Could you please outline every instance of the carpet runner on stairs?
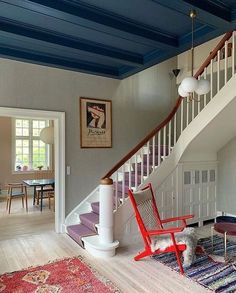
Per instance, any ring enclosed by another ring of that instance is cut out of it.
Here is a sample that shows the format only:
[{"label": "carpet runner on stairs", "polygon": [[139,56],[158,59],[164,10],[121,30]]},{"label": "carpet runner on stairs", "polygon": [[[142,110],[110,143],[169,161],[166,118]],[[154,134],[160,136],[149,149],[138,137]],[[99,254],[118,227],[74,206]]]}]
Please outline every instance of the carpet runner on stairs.
[{"label": "carpet runner on stairs", "polygon": [[[97,233],[96,225],[99,223],[99,202],[92,202],[91,205],[92,212],[81,214],[79,215],[80,223],[75,225],[67,226],[68,235],[82,247],[84,248],[84,246],[82,238],[85,237],[96,235]],[[128,193],[129,187],[129,182],[130,180],[131,186],[135,186],[135,171],[135,164],[131,163],[132,169],[129,175],[129,172],[124,172],[124,187],[122,181],[114,182],[114,189],[118,188],[117,189],[117,200],[121,202],[123,197],[123,188],[125,193],[125,199]],[[146,176],[152,172],[153,166],[153,162],[152,145],[150,145],[149,166],[149,173],[148,170],[148,164],[147,154],[143,154],[143,163],[137,161],[137,174],[136,178],[137,182],[137,185],[140,185],[142,181],[141,174],[141,169],[143,166],[143,176]],[[158,149],[155,145],[155,160],[154,158],[155,168],[158,164]],[[160,149],[162,158],[163,160],[164,148],[162,145]],[[167,157],[170,151],[166,145],[165,154]],[[114,192],[114,208],[116,207],[115,202],[116,198],[115,196],[116,192]]]}]

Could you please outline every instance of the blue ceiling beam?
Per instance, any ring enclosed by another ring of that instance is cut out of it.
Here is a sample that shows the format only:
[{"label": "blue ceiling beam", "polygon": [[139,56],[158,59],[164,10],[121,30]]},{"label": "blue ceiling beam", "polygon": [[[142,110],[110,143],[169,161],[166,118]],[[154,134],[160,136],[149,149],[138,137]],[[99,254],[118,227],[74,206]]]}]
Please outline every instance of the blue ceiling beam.
[{"label": "blue ceiling beam", "polygon": [[207,12],[208,13],[227,22],[228,24],[231,20],[231,13],[230,9],[223,4],[219,5],[216,3],[211,2],[213,1],[203,0],[181,0],[195,7]]},{"label": "blue ceiling beam", "polygon": [[[58,11],[78,17],[104,26],[118,30],[124,33],[128,33],[137,37],[140,37],[144,40],[149,40],[148,44],[154,44],[154,43],[158,46],[166,46],[166,48],[174,47],[178,47],[178,41],[176,37],[157,30],[157,29],[151,26],[125,18],[121,16],[107,11],[90,6],[78,1],[77,2],[57,0],[58,1],[36,0],[27,0],[30,2],[42,5],[46,7],[49,7]],[[22,3],[21,6],[27,8],[26,4]],[[60,13],[60,17],[62,20],[62,16]]]},{"label": "blue ceiling beam", "polygon": [[[195,9],[197,13],[196,21],[206,24],[212,27],[219,28],[225,27],[224,31],[230,30],[231,12],[223,6],[224,7],[220,7],[208,0],[173,0],[169,1],[165,0],[151,0],[165,7],[169,8],[186,16],[188,16],[191,9]],[[190,27],[191,29],[191,22]]]},{"label": "blue ceiling beam", "polygon": [[31,38],[31,39],[35,39],[53,44],[55,44],[75,49],[92,53],[98,55],[108,57],[114,60],[119,61],[123,64],[126,64],[134,66],[143,66],[143,59],[142,55],[127,51],[118,49],[108,46],[102,45],[84,40],[80,39],[76,39],[71,37],[65,36],[54,31],[48,30],[44,28],[35,27],[28,24],[7,20],[0,17],[0,29],[6,32]]},{"label": "blue ceiling beam", "polygon": [[[43,55],[37,52],[28,51],[24,51],[18,48],[14,48],[6,47],[0,44],[0,56],[11,59],[28,62],[36,64],[55,67],[75,71],[98,75],[109,77],[117,79],[120,79],[119,74],[119,69],[111,67],[100,65],[82,61],[75,60],[69,59],[71,60],[64,59],[60,57],[45,55]],[[131,67],[126,67],[129,68]]]}]

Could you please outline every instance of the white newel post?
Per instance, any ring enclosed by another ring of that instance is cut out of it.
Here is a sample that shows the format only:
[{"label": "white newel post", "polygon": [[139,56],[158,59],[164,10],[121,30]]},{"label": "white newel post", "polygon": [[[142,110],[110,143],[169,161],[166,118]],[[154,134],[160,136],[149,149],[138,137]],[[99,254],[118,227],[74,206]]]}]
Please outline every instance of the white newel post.
[{"label": "white newel post", "polygon": [[105,179],[101,179],[100,184],[99,207],[99,241],[102,246],[106,249],[105,255],[104,256],[110,257],[115,255],[115,249],[118,247],[119,243],[118,241],[113,241],[113,206],[114,194],[113,180],[110,178],[103,178]]},{"label": "white newel post", "polygon": [[114,194],[113,180],[109,178],[101,179],[100,185],[99,196],[99,224],[98,229],[99,235],[95,235],[90,237],[85,237],[84,239],[85,249],[93,255],[99,257],[111,257],[115,255],[115,249],[119,246],[119,242],[113,240],[113,197],[114,199],[113,192]]},{"label": "white newel post", "polygon": [[100,185],[100,189],[99,210],[99,239],[100,243],[104,243],[105,244],[109,243],[113,243],[113,194],[114,190],[113,185],[113,180],[109,178],[104,178],[106,179],[101,179]]}]

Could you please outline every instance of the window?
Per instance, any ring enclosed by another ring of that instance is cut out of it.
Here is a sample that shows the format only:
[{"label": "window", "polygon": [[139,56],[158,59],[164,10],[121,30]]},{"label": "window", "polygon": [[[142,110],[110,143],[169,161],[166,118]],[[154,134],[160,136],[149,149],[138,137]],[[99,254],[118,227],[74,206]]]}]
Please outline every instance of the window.
[{"label": "window", "polygon": [[40,130],[49,125],[49,120],[40,120],[32,119],[18,118],[14,120],[14,152],[13,156],[14,160],[14,171],[22,171],[33,170],[40,166],[43,166],[43,169],[47,169],[49,166],[49,146],[40,140]]}]

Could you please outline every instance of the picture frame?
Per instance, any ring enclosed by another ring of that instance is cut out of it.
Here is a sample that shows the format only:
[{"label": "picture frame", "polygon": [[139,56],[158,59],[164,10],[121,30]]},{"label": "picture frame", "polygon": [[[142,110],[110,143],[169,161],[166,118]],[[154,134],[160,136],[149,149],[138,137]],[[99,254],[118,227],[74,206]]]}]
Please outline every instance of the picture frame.
[{"label": "picture frame", "polygon": [[81,148],[112,148],[112,104],[111,100],[107,100],[94,98],[80,97],[80,144]]}]

